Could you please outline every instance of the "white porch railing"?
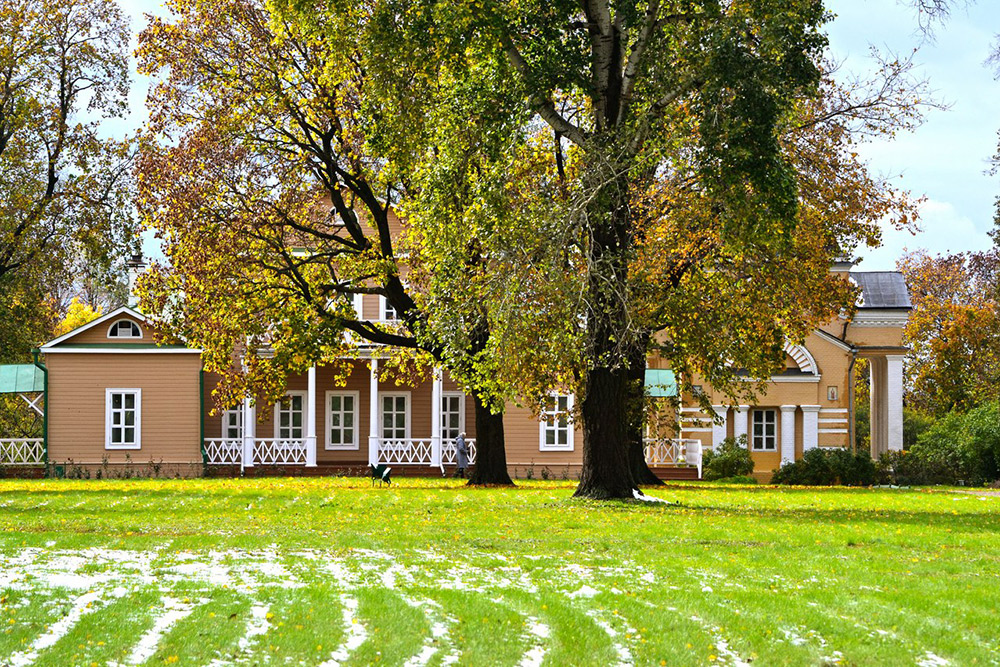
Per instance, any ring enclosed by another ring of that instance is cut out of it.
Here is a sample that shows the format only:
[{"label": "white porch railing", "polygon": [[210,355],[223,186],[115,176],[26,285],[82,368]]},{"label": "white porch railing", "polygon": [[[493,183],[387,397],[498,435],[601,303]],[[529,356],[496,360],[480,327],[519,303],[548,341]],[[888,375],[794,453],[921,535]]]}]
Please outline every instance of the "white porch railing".
[{"label": "white porch railing", "polygon": [[[447,464],[455,464],[456,460],[456,450],[455,439],[447,439],[442,441],[442,465]],[[466,442],[469,452],[469,465],[475,464],[476,454],[476,444],[475,439],[467,438]]]},{"label": "white porch railing", "polygon": [[377,460],[379,464],[390,465],[433,465],[433,442],[432,438],[418,439],[411,438],[405,439],[380,439],[378,443],[378,453]]},{"label": "white porch railing", "polygon": [[44,464],[44,443],[42,438],[20,438],[18,439],[0,439],[0,465],[7,466],[21,466],[40,465]]},{"label": "white porch railing", "polygon": [[679,466],[683,465],[694,466],[698,468],[699,479],[702,473],[702,454],[701,441],[696,439],[645,438],[644,442],[645,446],[645,458],[648,465],[656,465]]},{"label": "white porch railing", "polygon": [[[306,465],[306,440],[295,439],[253,438],[252,465]],[[245,460],[246,442],[244,439],[205,438],[204,447],[207,463],[211,465],[238,465],[244,467],[252,463]]]},{"label": "white porch railing", "polygon": [[306,465],[306,445],[304,440],[296,440],[266,439],[256,438],[254,442],[254,463],[261,465]]},{"label": "white porch railing", "polygon": [[242,438],[236,439],[212,439],[206,438],[204,441],[204,447],[207,463],[214,465],[241,465],[243,460],[244,441]]}]

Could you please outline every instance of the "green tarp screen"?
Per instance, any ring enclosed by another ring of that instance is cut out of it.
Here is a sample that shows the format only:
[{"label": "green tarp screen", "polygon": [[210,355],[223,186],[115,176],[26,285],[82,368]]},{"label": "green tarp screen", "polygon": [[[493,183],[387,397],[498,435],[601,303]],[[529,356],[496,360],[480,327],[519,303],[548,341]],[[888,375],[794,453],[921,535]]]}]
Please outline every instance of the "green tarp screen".
[{"label": "green tarp screen", "polygon": [[31,393],[44,391],[44,374],[42,370],[32,364],[22,364],[20,365],[0,365],[0,394],[7,393]]},{"label": "green tarp screen", "polygon": [[645,385],[650,396],[657,397],[672,397],[677,395],[677,387],[674,373],[672,370],[652,369],[646,369],[645,374]]}]

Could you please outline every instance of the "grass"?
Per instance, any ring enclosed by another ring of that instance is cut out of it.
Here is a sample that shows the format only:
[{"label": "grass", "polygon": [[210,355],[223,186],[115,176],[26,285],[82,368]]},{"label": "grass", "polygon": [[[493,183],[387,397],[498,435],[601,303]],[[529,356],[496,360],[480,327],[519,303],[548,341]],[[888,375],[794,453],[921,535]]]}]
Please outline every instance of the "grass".
[{"label": "grass", "polygon": [[946,490],[801,489],[677,484],[649,492],[677,504],[593,503],[570,499],[573,483],[527,482],[514,489],[466,489],[451,480],[401,479],[390,488],[372,488],[366,480],[334,478],[234,480],[0,481],[0,665],[129,664],[366,664],[573,665],[615,664],[995,664],[1000,662],[1000,498]]}]

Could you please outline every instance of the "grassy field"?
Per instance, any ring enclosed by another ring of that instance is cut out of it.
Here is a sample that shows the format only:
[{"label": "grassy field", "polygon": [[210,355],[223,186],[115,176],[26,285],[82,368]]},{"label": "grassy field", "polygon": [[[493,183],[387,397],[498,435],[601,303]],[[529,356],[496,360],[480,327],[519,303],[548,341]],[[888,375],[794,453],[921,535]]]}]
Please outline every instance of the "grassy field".
[{"label": "grassy field", "polygon": [[183,664],[472,665],[997,664],[1000,657],[1000,498],[948,491],[789,489],[670,486],[650,493],[672,502],[599,504],[571,500],[572,483],[536,482],[505,490],[466,489],[449,480],[400,480],[390,488],[371,488],[366,480],[318,479],[161,481],[0,481],[0,665]]}]

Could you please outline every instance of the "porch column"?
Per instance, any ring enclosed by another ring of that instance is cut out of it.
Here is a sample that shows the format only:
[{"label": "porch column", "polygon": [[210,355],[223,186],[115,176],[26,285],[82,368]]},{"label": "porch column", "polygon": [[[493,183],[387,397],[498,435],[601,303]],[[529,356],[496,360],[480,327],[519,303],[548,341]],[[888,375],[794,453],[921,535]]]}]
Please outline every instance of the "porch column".
[{"label": "porch column", "polygon": [[795,458],[795,417],[796,405],[780,405],[781,417],[781,422],[780,426],[781,432],[781,463],[789,462],[793,462]]},{"label": "porch column", "polygon": [[431,461],[430,465],[433,467],[442,467],[442,448],[441,427],[443,388],[443,374],[441,368],[435,368],[433,372],[432,405],[431,446]]},{"label": "porch column", "polygon": [[802,405],[801,408],[803,412],[803,452],[805,452],[818,447],[818,416],[821,406],[817,405]]},{"label": "porch column", "polygon": [[886,355],[886,389],[885,396],[886,400],[887,434],[886,444],[889,451],[899,451],[903,449],[903,355]]},{"label": "porch column", "polygon": [[740,435],[747,436],[748,442],[747,446],[749,447],[748,420],[749,405],[740,405],[735,407],[734,420],[734,430],[733,437],[738,439]]},{"label": "porch column", "polygon": [[309,368],[307,376],[307,397],[306,420],[306,436],[305,440],[306,454],[306,461],[305,465],[308,467],[316,467],[317,450],[316,417],[317,388],[316,385],[316,366],[314,365]]},{"label": "porch column", "polygon": [[254,442],[256,435],[256,412],[254,403],[252,398],[245,398],[243,402],[243,429],[244,435],[243,446],[242,467],[254,467]]},{"label": "porch column", "polygon": [[719,446],[726,437],[727,429],[727,423],[728,407],[724,405],[713,405],[712,408],[716,416],[722,419],[720,424],[713,421],[712,428],[712,443],[713,449]]},{"label": "porch column", "polygon": [[379,417],[378,410],[378,359],[371,359],[370,366],[370,396],[369,435],[369,462],[373,465],[378,465],[378,460],[379,433],[378,426]]},{"label": "porch column", "polygon": [[888,416],[888,404],[887,377],[888,365],[885,357],[873,357],[869,359],[870,369],[870,409],[869,413],[871,452],[873,458],[877,458],[888,450],[888,432],[887,428]]}]

